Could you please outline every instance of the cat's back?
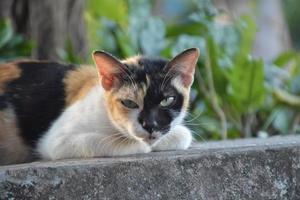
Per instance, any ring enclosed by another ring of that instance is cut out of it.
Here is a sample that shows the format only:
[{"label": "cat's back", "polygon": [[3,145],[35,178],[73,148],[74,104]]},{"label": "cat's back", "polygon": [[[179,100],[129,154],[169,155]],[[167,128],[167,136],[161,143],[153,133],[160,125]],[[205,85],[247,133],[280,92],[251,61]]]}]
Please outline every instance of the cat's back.
[{"label": "cat's back", "polygon": [[64,85],[63,81],[65,76],[71,71],[75,69],[75,66],[71,65],[66,65],[54,62],[30,61],[19,61],[21,62],[16,62],[0,64],[0,105],[7,107],[7,104],[13,104],[14,107],[23,107],[22,105],[26,104],[26,106],[41,104],[43,100],[48,100],[52,98],[59,99],[63,100],[64,92]]},{"label": "cat's back", "polygon": [[[25,156],[25,152],[29,149],[35,146],[37,141],[46,131],[54,120],[60,115],[65,108],[86,94],[95,82],[96,74],[93,69],[88,67],[82,68],[75,67],[74,65],[61,64],[56,62],[38,61],[21,61],[16,62],[0,64],[0,157],[4,158],[9,156],[16,157],[15,160],[20,160],[20,156]],[[12,152],[18,152],[17,155],[12,155]],[[8,148],[10,145],[13,149]]]}]

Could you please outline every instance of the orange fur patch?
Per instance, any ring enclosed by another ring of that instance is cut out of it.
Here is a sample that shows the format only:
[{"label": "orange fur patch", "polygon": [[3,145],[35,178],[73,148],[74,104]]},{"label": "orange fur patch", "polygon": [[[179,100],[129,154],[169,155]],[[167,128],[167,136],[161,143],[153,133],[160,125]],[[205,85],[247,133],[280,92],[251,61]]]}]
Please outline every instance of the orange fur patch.
[{"label": "orange fur patch", "polygon": [[23,140],[19,134],[19,129],[18,129],[15,115],[12,109],[9,108],[4,110],[0,111],[0,165],[16,163],[25,162],[29,155],[29,149],[27,145],[25,145]]},{"label": "orange fur patch", "polygon": [[75,70],[69,72],[66,76],[64,80],[66,95],[66,106],[68,106],[81,99],[85,97],[92,87],[99,83],[98,74],[96,68],[95,68],[91,66],[83,66]]},{"label": "orange fur patch", "polygon": [[5,87],[7,83],[11,81],[20,77],[21,75],[22,70],[16,65],[11,63],[3,63],[5,64],[0,64],[0,94],[3,94],[5,91]]},{"label": "orange fur patch", "polygon": [[[132,119],[132,112],[137,112],[139,111],[134,111],[123,106],[120,101],[122,99],[129,99],[133,101],[138,104],[141,108],[143,105],[143,101],[145,94],[145,90],[141,87],[137,88],[133,88],[133,86],[123,86],[117,90],[109,91],[105,91],[104,96],[108,115],[111,120],[122,132],[127,133],[128,133],[128,125],[132,123],[133,122],[131,121],[136,119]],[[137,139],[139,140],[137,136],[129,134],[128,136],[127,134],[128,139],[132,139],[134,140],[129,143],[131,143]]]},{"label": "orange fur patch", "polygon": [[128,116],[129,110],[122,106],[118,99],[119,98],[115,96],[115,94],[111,92],[107,92],[106,97],[104,98],[106,98],[108,114],[112,117],[110,118],[112,119],[120,124],[126,124],[128,120]]}]

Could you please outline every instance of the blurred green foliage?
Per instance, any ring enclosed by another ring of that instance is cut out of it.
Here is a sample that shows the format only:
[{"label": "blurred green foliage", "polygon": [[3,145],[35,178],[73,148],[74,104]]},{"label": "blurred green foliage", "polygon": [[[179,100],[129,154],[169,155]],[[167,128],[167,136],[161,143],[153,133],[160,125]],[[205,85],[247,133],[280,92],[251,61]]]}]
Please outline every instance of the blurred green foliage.
[{"label": "blurred green foliage", "polygon": [[68,38],[65,43],[64,48],[60,49],[57,49],[57,53],[60,59],[66,62],[71,63],[77,64],[84,63],[85,61],[75,53],[71,42]]},{"label": "blurred green foliage", "polygon": [[0,62],[6,61],[11,59],[15,59],[19,57],[26,57],[30,56],[33,45],[32,42],[24,40],[21,35],[14,34],[13,28],[11,22],[7,19],[0,19]]}]

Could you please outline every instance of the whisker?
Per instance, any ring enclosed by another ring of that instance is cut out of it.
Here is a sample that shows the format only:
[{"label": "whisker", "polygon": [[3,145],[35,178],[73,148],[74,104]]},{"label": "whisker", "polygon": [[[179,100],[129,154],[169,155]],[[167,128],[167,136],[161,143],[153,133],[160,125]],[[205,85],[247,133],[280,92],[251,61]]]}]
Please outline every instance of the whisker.
[{"label": "whisker", "polygon": [[120,150],[120,149],[124,143],[126,143],[129,139],[126,137],[124,137],[121,141],[116,144],[114,150]]},{"label": "whisker", "polygon": [[207,142],[207,140],[200,134],[194,131],[192,131],[192,134],[195,135],[201,139],[202,141]]},{"label": "whisker", "polygon": [[216,123],[212,122],[200,122],[198,123],[183,123],[186,125],[195,125],[193,126],[199,125],[197,126],[204,125],[213,125]]},{"label": "whisker", "polygon": [[126,70],[122,68],[121,69],[127,76],[131,82],[135,90],[137,90],[137,84],[134,80],[130,73],[129,69],[125,64]]},{"label": "whisker", "polygon": [[[173,71],[169,69],[164,77],[164,78],[160,87],[160,90],[163,90],[166,82],[170,80],[172,77],[170,73],[174,73],[173,72]],[[170,74],[170,77],[169,75]]]},{"label": "whisker", "polygon": [[[104,145],[102,146],[101,147],[102,151],[107,148],[107,145],[109,145],[113,144],[113,142],[124,136],[118,133],[117,133],[110,135],[103,138],[96,144],[99,145]],[[108,141],[107,142],[107,143],[104,142]],[[113,140],[108,140],[111,139]]]},{"label": "whisker", "polygon": [[[201,116],[202,114],[202,112],[201,112],[193,118],[189,120],[185,121],[187,122],[191,122],[195,120]],[[186,112],[191,115],[193,114]]]}]

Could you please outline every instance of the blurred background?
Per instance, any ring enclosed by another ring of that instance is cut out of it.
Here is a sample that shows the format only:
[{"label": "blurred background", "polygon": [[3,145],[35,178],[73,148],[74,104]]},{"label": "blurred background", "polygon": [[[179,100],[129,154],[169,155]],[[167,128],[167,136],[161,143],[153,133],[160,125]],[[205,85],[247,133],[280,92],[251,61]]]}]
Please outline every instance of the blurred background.
[{"label": "blurred background", "polygon": [[0,0],[0,63],[23,58],[46,59],[79,64],[84,63],[91,63],[91,51],[102,49],[120,58],[131,56],[139,53],[151,56],[162,56],[168,58],[187,48],[196,47],[201,48],[201,54],[196,71],[195,80],[191,94],[191,105],[186,122],[194,131],[196,138],[200,140],[216,140],[229,138],[264,137],[275,135],[295,134],[300,133],[300,58],[299,52],[300,46],[300,1],[294,0],[185,0],[85,0]]}]

